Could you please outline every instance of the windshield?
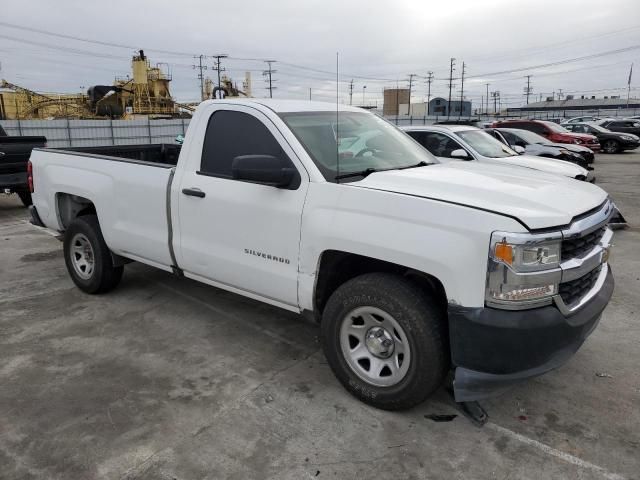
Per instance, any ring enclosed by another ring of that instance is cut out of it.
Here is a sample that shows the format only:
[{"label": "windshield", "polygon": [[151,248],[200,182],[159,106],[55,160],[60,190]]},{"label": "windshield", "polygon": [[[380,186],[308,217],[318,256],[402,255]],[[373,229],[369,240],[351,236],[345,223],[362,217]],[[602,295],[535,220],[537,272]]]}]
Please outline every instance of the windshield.
[{"label": "windshield", "polygon": [[589,129],[602,133],[610,133],[611,131],[599,125],[591,124],[589,124],[588,127]]},{"label": "windshield", "polygon": [[[336,129],[336,112],[297,112],[279,114],[283,120],[302,144],[327,181],[335,182],[335,176],[364,171],[368,169],[381,170],[407,167],[423,163],[430,164],[438,162],[430,153],[407,135],[384,120],[368,112],[340,112],[338,125]],[[336,130],[338,137],[337,156],[336,151]]]},{"label": "windshield", "polygon": [[568,130],[561,126],[553,122],[547,121],[541,121],[541,123],[542,123],[551,130],[557,133],[568,133]]},{"label": "windshield", "polygon": [[525,130],[513,129],[504,129],[506,132],[511,133],[516,136],[523,140],[529,144],[546,144],[551,143],[546,138],[533,132]]},{"label": "windshield", "polygon": [[469,146],[482,156],[493,158],[504,158],[518,155],[519,154],[484,131],[480,130],[466,130],[455,132],[455,133],[469,144]]}]

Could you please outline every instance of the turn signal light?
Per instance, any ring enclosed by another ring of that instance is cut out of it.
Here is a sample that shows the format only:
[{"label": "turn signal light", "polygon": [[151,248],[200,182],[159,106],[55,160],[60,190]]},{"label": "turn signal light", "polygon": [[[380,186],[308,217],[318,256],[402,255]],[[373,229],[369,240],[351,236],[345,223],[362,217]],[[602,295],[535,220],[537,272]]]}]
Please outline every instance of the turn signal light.
[{"label": "turn signal light", "polygon": [[495,259],[500,260],[509,265],[513,265],[513,260],[514,254],[512,245],[508,244],[504,242],[500,242],[495,244],[494,255]]}]

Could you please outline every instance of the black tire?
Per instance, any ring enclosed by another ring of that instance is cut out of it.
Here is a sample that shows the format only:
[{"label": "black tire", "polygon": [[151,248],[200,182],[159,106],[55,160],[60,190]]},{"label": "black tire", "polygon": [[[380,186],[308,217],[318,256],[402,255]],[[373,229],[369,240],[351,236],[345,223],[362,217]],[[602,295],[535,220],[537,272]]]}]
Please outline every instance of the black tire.
[{"label": "black tire", "polygon": [[31,193],[27,190],[17,190],[16,193],[25,207],[28,207],[32,205],[32,200]]},{"label": "black tire", "polygon": [[604,152],[609,154],[618,153],[622,150],[621,149],[620,143],[615,140],[607,140],[602,144],[602,148]]},{"label": "black tire", "polygon": [[[371,273],[359,276],[340,286],[331,296],[324,309],[321,327],[321,333],[324,352],[329,364],[337,378],[350,393],[362,401],[377,408],[388,410],[398,410],[410,408],[422,402],[434,392],[442,383],[449,368],[449,352],[446,334],[446,314],[431,297],[414,283],[401,276],[384,273]],[[411,351],[408,369],[400,382],[390,386],[377,386],[361,378],[348,363],[341,346],[340,335],[342,323],[354,309],[365,306],[377,308],[392,316],[404,331]]]},{"label": "black tire", "polygon": [[[105,293],[116,287],[122,278],[124,266],[114,266],[112,257],[102,235],[97,216],[93,215],[85,215],[77,218],[73,221],[65,232],[64,245],[64,254],[66,267],[74,283],[84,292],[92,294]],[[93,267],[88,278],[84,278],[76,269],[73,258],[74,254],[72,250],[73,244],[77,239],[86,239],[90,245],[92,251]]]}]

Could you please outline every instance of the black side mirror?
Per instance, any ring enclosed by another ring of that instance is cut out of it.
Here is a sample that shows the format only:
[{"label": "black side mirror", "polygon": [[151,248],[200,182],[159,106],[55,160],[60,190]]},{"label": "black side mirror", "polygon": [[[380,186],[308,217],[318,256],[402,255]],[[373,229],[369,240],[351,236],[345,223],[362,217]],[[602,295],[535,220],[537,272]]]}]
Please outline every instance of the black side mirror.
[{"label": "black side mirror", "polygon": [[290,163],[281,158],[270,155],[242,155],[234,158],[232,164],[232,175],[234,179],[239,180],[267,185],[279,188],[293,188],[293,183],[297,173],[295,169],[291,167]]}]

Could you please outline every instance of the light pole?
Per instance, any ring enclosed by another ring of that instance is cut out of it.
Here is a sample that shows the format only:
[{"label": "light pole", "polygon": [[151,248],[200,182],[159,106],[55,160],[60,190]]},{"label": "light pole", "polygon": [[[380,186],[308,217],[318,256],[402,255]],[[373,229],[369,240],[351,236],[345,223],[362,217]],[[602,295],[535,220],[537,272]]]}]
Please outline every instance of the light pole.
[{"label": "light pole", "polygon": [[365,105],[365,91],[367,87],[365,84],[363,87],[363,95],[362,104],[364,108]]}]

